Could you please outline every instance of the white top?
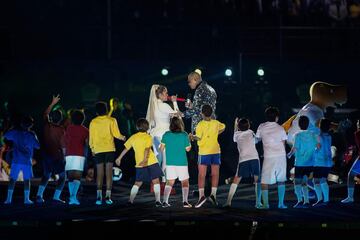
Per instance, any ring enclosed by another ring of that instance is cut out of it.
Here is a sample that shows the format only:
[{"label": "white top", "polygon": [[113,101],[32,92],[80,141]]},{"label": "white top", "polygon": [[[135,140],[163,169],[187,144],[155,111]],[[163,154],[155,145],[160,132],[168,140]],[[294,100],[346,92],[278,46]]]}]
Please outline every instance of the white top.
[{"label": "white top", "polygon": [[[163,102],[159,99],[157,99],[157,102],[154,113],[155,127],[151,129],[150,130],[150,135],[154,137],[158,137],[161,139],[163,135],[166,131],[169,131],[170,123],[170,115],[176,113],[177,111],[171,108],[169,104]],[[177,104],[175,101],[174,104],[175,109],[178,109]]]},{"label": "white top", "polygon": [[267,122],[260,124],[258,128],[256,133],[256,137],[260,140],[262,140],[264,152],[264,158],[272,157],[285,156],[286,154],[285,147],[283,141],[287,140],[287,136],[285,131],[284,128],[277,123],[275,122]]},{"label": "white top", "polygon": [[320,129],[316,126],[317,121],[324,117],[324,110],[319,107],[311,103],[308,103],[298,112],[296,117],[293,121],[288,131],[288,138],[287,142],[291,145],[293,145],[295,136],[298,132],[300,132],[299,124],[298,123],[300,116],[307,116],[309,119],[309,125],[308,130],[312,131],[313,133],[318,134],[320,133]]},{"label": "white top", "polygon": [[255,146],[256,141],[254,132],[251,129],[244,131],[238,131],[234,132],[233,141],[237,143],[237,147],[239,152],[239,163],[242,162],[249,160],[259,159],[258,153]]}]

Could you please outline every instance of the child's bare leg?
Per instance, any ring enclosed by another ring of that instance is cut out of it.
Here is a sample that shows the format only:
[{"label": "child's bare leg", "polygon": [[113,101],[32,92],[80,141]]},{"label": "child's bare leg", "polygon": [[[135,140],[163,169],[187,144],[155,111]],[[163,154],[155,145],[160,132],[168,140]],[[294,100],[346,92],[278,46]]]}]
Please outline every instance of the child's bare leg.
[{"label": "child's bare leg", "polygon": [[96,180],[97,184],[97,197],[98,199],[102,199],[102,190],[104,174],[104,164],[102,163],[96,165],[97,171],[97,176]]},{"label": "child's bare leg", "polygon": [[205,179],[206,175],[207,167],[207,165],[200,165],[202,164],[198,165],[198,172],[199,170],[198,177],[198,183],[199,195],[199,199],[204,196]]},{"label": "child's bare leg", "polygon": [[211,165],[211,183],[212,181],[211,195],[215,197],[216,198],[217,189],[219,180],[219,167],[221,166],[217,165]]},{"label": "child's bare leg", "polygon": [[111,198],[111,193],[113,181],[113,163],[107,162],[105,168],[106,166],[106,198]]}]

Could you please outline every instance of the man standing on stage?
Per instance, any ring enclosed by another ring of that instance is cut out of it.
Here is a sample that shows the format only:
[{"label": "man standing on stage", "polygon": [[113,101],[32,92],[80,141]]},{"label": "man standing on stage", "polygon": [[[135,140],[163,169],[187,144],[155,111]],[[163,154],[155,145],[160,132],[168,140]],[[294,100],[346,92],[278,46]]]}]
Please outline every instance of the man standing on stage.
[{"label": "man standing on stage", "polygon": [[[195,92],[193,97],[193,101],[188,101],[185,106],[187,109],[184,113],[185,118],[191,118],[191,133],[195,135],[195,130],[198,123],[202,120],[201,111],[203,105],[210,105],[213,110],[211,118],[214,119],[216,118],[215,112],[216,108],[216,103],[217,95],[214,89],[204,81],[202,79],[200,74],[196,72],[191,72],[188,76],[188,84],[191,89],[196,91]],[[196,143],[192,145],[192,150],[190,153],[189,159],[193,160],[195,161],[189,161],[189,169],[190,179],[196,179],[197,173],[196,171],[197,167],[197,158],[198,147]],[[207,174],[207,183],[205,189],[205,195],[209,195],[211,190],[210,185],[211,187],[209,176],[211,174]],[[194,193],[196,195],[199,193],[195,190]]]},{"label": "man standing on stage", "polygon": [[195,129],[197,125],[202,119],[201,113],[201,109],[203,105],[210,105],[213,110],[212,118],[215,119],[216,117],[215,115],[217,95],[214,89],[204,81],[202,79],[200,74],[196,72],[191,72],[188,76],[188,84],[191,89],[196,90],[192,102],[190,101],[185,104],[187,109],[184,114],[186,118],[191,118],[192,122],[191,125],[191,132],[195,134]]}]

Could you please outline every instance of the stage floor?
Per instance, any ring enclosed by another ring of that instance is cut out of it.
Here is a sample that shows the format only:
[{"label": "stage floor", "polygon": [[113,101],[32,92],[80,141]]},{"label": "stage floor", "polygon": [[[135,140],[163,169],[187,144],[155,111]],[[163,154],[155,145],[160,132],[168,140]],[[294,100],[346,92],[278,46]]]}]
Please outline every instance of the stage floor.
[{"label": "stage floor", "polygon": [[[296,239],[311,239],[316,235],[329,239],[351,236],[360,230],[360,202],[348,205],[342,205],[339,201],[346,196],[346,185],[330,184],[331,203],[326,207],[299,209],[292,208],[296,201],[291,182],[286,187],[286,203],[288,209],[277,209],[277,193],[275,185],[270,188],[269,194],[271,209],[267,210],[258,210],[254,208],[255,197],[253,184],[240,184],[231,209],[216,207],[207,202],[199,209],[183,209],[180,183],[176,185],[177,194],[170,196],[171,208],[156,208],[154,202],[154,196],[149,186],[143,186],[135,200],[135,204],[130,207],[126,206],[132,184],[121,182],[114,183],[112,197],[114,204],[110,206],[105,205],[95,206],[96,188],[94,183],[83,183],[79,194],[80,206],[74,206],[54,204],[49,200],[43,205],[24,206],[23,201],[22,183],[18,183],[14,195],[13,205],[6,205],[2,204],[6,196],[7,184],[3,182],[0,185],[0,240],[12,239],[21,239],[25,237],[34,235],[38,239],[67,239],[72,231],[72,238],[98,239],[96,235],[104,233],[111,236],[116,236],[125,231],[147,236],[151,232],[155,237],[165,233],[177,233],[186,236],[193,234],[202,236],[207,235],[211,237],[226,237],[226,233],[249,239]],[[218,190],[218,200],[221,205],[225,202],[230,185],[221,185]],[[51,199],[54,189],[54,183],[51,182],[45,194],[45,199]],[[31,197],[34,201],[39,180],[33,181]],[[190,203],[195,204],[197,197],[189,195]],[[64,199],[68,194],[66,186],[63,193]],[[196,186],[191,186],[191,194]],[[359,195],[356,189],[355,196]]]},{"label": "stage floor", "polygon": [[[0,184],[0,220],[6,221],[128,221],[200,221],[263,222],[289,223],[293,222],[302,223],[360,223],[360,202],[347,205],[341,204],[340,200],[346,196],[346,185],[330,184],[330,193],[331,203],[325,207],[311,207],[307,209],[296,209],[292,208],[296,201],[292,184],[287,184],[285,202],[289,209],[277,209],[277,194],[276,187],[271,187],[269,192],[270,210],[259,210],[254,208],[255,197],[253,184],[240,184],[233,200],[232,209],[224,209],[220,206],[226,201],[229,185],[223,185],[218,188],[218,195],[219,207],[215,207],[208,201],[199,209],[186,209],[182,207],[182,198],[180,184],[175,185],[177,194],[170,197],[171,208],[156,208],[154,204],[154,195],[149,190],[149,186],[142,186],[133,206],[127,207],[126,205],[129,195],[131,184],[120,182],[114,183],[112,197],[114,204],[110,206],[105,205],[95,206],[96,188],[95,184],[83,183],[79,194],[80,206],[74,206],[55,204],[49,200],[43,205],[24,206],[23,201],[22,183],[17,183],[12,206],[2,204],[6,197],[7,184],[4,182]],[[44,197],[50,200],[54,189],[54,184],[50,183]],[[191,195],[196,186],[191,186],[190,191],[189,202],[195,205],[197,198]],[[31,196],[34,201],[38,182],[34,180]],[[66,185],[62,196],[65,200],[68,194]]]}]

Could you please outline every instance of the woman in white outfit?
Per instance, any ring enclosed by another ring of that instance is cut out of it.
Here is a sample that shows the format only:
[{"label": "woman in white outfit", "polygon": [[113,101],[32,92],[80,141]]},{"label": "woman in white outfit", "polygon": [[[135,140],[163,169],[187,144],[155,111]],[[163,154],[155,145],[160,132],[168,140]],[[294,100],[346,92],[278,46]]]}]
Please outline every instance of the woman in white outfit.
[{"label": "woman in white outfit", "polygon": [[169,131],[170,122],[170,118],[174,116],[180,117],[182,115],[177,105],[176,96],[171,96],[171,100],[173,103],[174,109],[168,104],[164,102],[168,100],[168,92],[166,87],[161,85],[153,85],[151,89],[149,100],[148,108],[146,118],[150,125],[150,134],[153,138],[153,144],[154,152],[156,156],[163,171],[165,172],[166,165],[165,154],[158,150],[161,142],[162,137],[165,132]]}]

